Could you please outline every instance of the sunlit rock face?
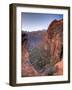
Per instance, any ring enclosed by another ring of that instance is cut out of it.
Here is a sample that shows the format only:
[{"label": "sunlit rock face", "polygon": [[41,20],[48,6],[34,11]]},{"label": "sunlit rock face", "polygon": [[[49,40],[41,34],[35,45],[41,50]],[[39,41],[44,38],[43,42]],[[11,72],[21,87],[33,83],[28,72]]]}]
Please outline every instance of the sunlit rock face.
[{"label": "sunlit rock face", "polygon": [[52,59],[54,62],[55,63],[56,63],[61,60],[61,59],[63,55],[62,56],[63,52],[63,20],[54,20],[50,25],[48,28],[48,32],[47,30],[48,34],[48,42],[50,46],[51,49],[51,53]]},{"label": "sunlit rock face", "polygon": [[30,32],[22,31],[22,43],[21,54],[22,52],[21,57],[21,73],[22,77],[40,76],[58,75],[62,75],[63,73],[63,20],[54,20],[49,26],[47,30],[38,31]]}]

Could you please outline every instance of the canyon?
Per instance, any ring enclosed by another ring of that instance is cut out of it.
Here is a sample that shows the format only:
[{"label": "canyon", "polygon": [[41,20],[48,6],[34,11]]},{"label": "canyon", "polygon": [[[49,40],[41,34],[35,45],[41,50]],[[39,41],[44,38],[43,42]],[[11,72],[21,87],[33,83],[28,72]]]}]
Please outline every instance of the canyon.
[{"label": "canyon", "polygon": [[53,75],[51,76],[58,75],[63,75],[63,21],[62,19],[60,20],[56,20],[52,21],[48,28],[49,29],[43,30],[45,29],[41,30],[29,32],[25,31],[20,32],[22,33],[21,38],[22,38],[21,47],[22,45],[21,50],[21,73],[22,77],[40,76],[49,76]]}]

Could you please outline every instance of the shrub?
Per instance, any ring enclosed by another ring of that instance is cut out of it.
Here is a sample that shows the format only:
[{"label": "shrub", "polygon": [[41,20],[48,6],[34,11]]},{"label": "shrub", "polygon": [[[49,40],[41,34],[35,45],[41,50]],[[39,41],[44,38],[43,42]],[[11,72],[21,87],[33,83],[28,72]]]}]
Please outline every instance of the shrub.
[{"label": "shrub", "polygon": [[35,69],[39,71],[45,68],[46,65],[50,65],[48,66],[52,65],[51,55],[50,52],[50,48],[46,48],[48,49],[46,51],[45,49],[40,47],[41,48],[37,47],[39,48],[34,48],[30,50],[30,61],[32,65],[33,65]]}]

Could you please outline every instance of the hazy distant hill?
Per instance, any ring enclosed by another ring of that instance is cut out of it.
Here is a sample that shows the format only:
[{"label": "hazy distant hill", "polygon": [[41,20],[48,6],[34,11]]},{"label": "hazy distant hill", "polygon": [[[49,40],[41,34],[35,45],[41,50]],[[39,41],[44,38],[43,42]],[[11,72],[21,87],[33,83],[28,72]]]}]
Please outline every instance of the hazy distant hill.
[{"label": "hazy distant hill", "polygon": [[[23,34],[24,32],[27,36],[28,43],[29,49],[33,48],[38,47],[44,43],[46,41],[44,41],[47,34],[47,30],[41,30],[43,31],[39,31],[27,32],[22,31]],[[24,38],[25,38],[25,37],[24,36]]]}]

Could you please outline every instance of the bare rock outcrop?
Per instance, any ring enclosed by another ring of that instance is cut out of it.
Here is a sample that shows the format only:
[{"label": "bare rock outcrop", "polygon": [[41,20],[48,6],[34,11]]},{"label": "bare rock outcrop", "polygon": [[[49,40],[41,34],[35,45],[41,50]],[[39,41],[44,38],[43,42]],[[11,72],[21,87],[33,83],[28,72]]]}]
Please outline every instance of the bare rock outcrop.
[{"label": "bare rock outcrop", "polygon": [[61,60],[61,59],[63,55],[63,20],[54,20],[50,25],[47,32],[48,32],[48,45],[50,45],[51,51],[52,61],[53,59],[54,64]]}]

